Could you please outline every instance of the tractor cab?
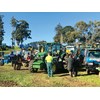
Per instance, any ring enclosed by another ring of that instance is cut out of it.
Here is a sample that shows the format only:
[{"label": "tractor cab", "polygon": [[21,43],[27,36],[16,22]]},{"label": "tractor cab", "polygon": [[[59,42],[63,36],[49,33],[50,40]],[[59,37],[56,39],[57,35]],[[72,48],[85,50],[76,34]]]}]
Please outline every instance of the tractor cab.
[{"label": "tractor cab", "polygon": [[55,53],[60,52],[61,44],[59,43],[46,43],[45,46],[46,52],[51,52],[52,53],[57,52]]}]

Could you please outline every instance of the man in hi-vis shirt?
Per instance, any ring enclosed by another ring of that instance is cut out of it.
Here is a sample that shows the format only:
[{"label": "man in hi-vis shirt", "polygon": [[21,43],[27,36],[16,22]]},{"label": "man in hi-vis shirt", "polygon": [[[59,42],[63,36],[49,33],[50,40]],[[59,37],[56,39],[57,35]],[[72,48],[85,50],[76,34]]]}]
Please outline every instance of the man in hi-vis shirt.
[{"label": "man in hi-vis shirt", "polygon": [[49,55],[45,58],[47,67],[48,77],[52,77],[53,76],[52,65],[53,58],[50,54],[50,53],[47,54]]}]

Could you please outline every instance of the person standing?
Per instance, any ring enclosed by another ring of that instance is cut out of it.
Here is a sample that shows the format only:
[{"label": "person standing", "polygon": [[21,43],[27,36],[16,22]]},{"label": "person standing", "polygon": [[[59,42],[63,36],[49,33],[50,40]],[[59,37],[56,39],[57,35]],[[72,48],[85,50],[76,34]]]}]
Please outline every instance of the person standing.
[{"label": "person standing", "polygon": [[48,77],[53,77],[52,64],[53,58],[49,52],[46,58],[45,57],[47,68]]},{"label": "person standing", "polygon": [[12,66],[13,67],[15,56],[13,50],[10,55],[10,59]]},{"label": "person standing", "polygon": [[74,61],[70,53],[67,59],[68,67],[69,74],[72,76],[70,77],[73,77],[73,63]]},{"label": "person standing", "polygon": [[28,52],[25,63],[25,67],[28,67],[29,65],[30,60],[31,62],[31,56],[29,52]]},{"label": "person standing", "polygon": [[78,72],[78,68],[79,66],[78,61],[76,55],[73,55],[73,64],[72,71],[72,75],[76,77]]}]

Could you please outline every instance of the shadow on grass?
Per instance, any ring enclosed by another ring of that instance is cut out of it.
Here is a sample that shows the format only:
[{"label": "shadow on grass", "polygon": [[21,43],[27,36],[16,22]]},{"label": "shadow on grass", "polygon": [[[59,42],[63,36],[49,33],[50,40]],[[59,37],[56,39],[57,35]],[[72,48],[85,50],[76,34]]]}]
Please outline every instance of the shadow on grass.
[{"label": "shadow on grass", "polygon": [[69,76],[69,74],[67,73],[65,73],[58,76],[59,77]]},{"label": "shadow on grass", "polygon": [[93,73],[93,72],[89,74],[79,74],[76,76],[89,76],[92,75],[90,76],[95,75],[99,75],[97,73]]},{"label": "shadow on grass", "polygon": [[22,70],[30,70],[27,68],[23,69],[19,69]]},{"label": "shadow on grass", "polygon": [[87,74],[78,74],[77,77],[82,76],[90,76]]},{"label": "shadow on grass", "polygon": [[85,69],[79,69],[78,71],[79,71],[83,72],[87,70]]},{"label": "shadow on grass", "polygon": [[[36,72],[30,72],[33,73],[43,73],[47,74],[47,72],[43,70],[39,70]],[[29,68],[21,68],[20,71],[22,71],[26,70],[30,71]]]}]

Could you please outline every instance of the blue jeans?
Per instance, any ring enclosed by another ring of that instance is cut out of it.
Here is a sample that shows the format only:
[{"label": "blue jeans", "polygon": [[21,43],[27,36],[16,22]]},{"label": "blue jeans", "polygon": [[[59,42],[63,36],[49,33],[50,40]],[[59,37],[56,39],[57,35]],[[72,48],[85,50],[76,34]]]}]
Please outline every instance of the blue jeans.
[{"label": "blue jeans", "polygon": [[52,67],[52,63],[47,63],[47,72],[49,77],[52,77],[53,76]]}]

